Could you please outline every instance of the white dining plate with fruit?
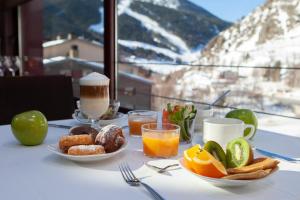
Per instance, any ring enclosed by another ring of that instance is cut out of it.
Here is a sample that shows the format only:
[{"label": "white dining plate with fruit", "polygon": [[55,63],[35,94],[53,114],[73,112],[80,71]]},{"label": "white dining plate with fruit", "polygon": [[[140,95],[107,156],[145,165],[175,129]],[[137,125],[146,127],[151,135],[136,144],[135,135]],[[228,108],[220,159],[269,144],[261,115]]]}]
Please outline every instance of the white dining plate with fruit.
[{"label": "white dining plate with fruit", "polygon": [[251,183],[255,183],[261,180],[265,179],[278,170],[279,161],[271,158],[265,157],[254,158],[252,148],[248,141],[241,137],[233,140],[228,143],[225,152],[223,149],[216,141],[210,141],[206,142],[203,148],[198,144],[184,151],[184,156],[179,161],[182,168],[195,176],[216,186],[223,187],[232,187],[243,186]]},{"label": "white dining plate with fruit", "polygon": [[184,165],[184,163],[183,159],[180,159],[179,162],[180,166],[186,171],[203,180],[212,184],[213,185],[221,187],[234,187],[243,186],[251,183],[255,181],[252,180],[229,180],[218,178],[213,178],[205,176],[203,176],[192,171]]}]

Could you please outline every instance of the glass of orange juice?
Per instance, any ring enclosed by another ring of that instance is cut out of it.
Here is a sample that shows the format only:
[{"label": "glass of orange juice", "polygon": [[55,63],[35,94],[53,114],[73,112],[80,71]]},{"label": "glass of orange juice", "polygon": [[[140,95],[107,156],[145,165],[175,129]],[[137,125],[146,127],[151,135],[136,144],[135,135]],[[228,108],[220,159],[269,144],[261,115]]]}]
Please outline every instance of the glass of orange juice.
[{"label": "glass of orange juice", "polygon": [[156,123],[157,121],[157,112],[144,110],[136,110],[128,112],[128,119],[129,131],[130,135],[135,136],[141,136],[142,134],[141,126],[144,124],[151,123]]},{"label": "glass of orange juice", "polygon": [[142,125],[142,132],[143,150],[145,155],[151,157],[167,158],[175,156],[178,154],[179,141],[180,135],[180,128],[178,125],[167,123],[160,124],[156,123],[149,123],[151,124],[146,124]]}]

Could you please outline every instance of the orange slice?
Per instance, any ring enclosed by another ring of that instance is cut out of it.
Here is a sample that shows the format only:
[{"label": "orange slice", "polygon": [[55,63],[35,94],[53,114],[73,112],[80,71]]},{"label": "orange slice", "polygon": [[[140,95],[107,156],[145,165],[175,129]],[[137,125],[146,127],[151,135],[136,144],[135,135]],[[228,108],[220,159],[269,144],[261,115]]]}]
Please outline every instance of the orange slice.
[{"label": "orange slice", "polygon": [[184,151],[184,157],[183,162],[184,160],[184,165],[191,170],[194,171],[192,167],[193,159],[197,154],[198,153],[201,151],[201,146],[198,144]]},{"label": "orange slice", "polygon": [[214,178],[220,178],[226,175],[227,175],[226,169],[225,168],[222,163],[213,157],[210,153],[205,150],[202,150],[196,154],[197,155],[192,158],[192,168],[194,172],[201,175]]}]

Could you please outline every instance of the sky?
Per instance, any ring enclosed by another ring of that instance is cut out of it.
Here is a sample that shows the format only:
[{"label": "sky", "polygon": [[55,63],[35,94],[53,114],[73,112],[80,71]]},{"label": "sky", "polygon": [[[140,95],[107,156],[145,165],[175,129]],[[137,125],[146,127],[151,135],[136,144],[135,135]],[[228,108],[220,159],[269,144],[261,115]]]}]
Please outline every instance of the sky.
[{"label": "sky", "polygon": [[241,18],[241,17],[245,16],[251,12],[252,10],[258,6],[263,4],[267,0],[189,0],[192,2],[204,8],[220,18],[231,22],[234,22]]}]

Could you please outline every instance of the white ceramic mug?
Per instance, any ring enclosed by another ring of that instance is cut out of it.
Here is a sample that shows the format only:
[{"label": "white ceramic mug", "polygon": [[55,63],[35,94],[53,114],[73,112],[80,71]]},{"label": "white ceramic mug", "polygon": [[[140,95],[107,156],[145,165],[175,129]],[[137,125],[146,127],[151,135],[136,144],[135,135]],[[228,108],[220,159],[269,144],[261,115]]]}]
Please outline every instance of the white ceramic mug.
[{"label": "white ceramic mug", "polygon": [[[242,137],[246,138],[244,139],[250,139],[253,135],[255,132],[255,128],[254,126],[249,124],[245,124],[242,120],[229,118],[208,118],[204,120],[203,141],[204,142],[206,142],[212,140],[218,143],[224,148],[226,147],[227,143],[234,139],[241,137]],[[248,128],[252,129],[251,130],[248,136],[244,137],[244,131],[244,130]]]}]

